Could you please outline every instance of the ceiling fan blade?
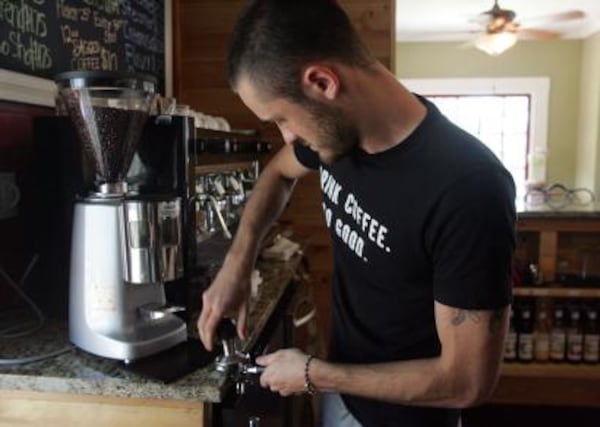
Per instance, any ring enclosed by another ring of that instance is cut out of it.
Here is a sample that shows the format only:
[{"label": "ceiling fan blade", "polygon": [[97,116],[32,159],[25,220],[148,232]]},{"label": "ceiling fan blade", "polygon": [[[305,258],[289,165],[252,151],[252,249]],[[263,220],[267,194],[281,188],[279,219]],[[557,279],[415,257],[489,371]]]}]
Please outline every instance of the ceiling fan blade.
[{"label": "ceiling fan blade", "polygon": [[572,11],[567,11],[565,12],[552,15],[553,17],[552,22],[561,22],[580,19],[586,17],[586,13],[584,11],[578,10],[570,10]]},{"label": "ceiling fan blade", "polygon": [[513,32],[517,32],[519,30],[520,26],[520,24],[513,22],[509,22],[505,24],[503,28],[503,31]]},{"label": "ceiling fan blade", "polygon": [[519,28],[518,33],[520,39],[539,40],[546,41],[559,39],[562,35],[560,32],[544,30],[536,29],[529,29]]},{"label": "ceiling fan blade", "polygon": [[403,41],[418,41],[423,42],[432,41],[436,42],[469,40],[481,31],[463,30],[444,30],[442,31],[416,32],[411,33],[409,36],[404,38]]},{"label": "ceiling fan blade", "polygon": [[522,19],[521,22],[524,25],[530,25],[533,23],[548,24],[564,22],[582,19],[586,17],[586,12],[579,10],[572,10],[554,14],[527,18]]},{"label": "ceiling fan blade", "polygon": [[487,12],[485,12],[478,15],[469,18],[468,22],[471,23],[483,26],[487,25],[489,22],[493,20],[493,17]]}]

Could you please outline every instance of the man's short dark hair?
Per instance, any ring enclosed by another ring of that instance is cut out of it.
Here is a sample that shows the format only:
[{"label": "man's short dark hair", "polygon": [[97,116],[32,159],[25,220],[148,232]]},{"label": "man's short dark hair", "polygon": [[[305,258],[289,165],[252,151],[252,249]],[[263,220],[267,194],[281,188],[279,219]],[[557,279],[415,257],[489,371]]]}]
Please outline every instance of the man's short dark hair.
[{"label": "man's short dark hair", "polygon": [[252,0],[245,8],[234,29],[230,42],[228,54],[228,78],[230,86],[235,89],[241,75],[245,75],[262,90],[266,90],[272,95],[282,96],[297,101],[303,99],[300,87],[300,74],[302,67],[310,61],[323,60],[334,60],[350,66],[367,67],[375,61],[358,36],[348,17],[335,0]]}]

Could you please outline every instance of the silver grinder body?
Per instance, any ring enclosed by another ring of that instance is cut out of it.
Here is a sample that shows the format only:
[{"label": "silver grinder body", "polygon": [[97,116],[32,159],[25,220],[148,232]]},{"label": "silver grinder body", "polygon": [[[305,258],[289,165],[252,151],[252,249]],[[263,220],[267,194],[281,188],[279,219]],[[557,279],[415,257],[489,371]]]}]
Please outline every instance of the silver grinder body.
[{"label": "silver grinder body", "polygon": [[70,339],[77,346],[91,353],[108,358],[130,361],[162,351],[186,340],[186,324],[173,313],[177,309],[165,306],[166,302],[163,283],[180,278],[183,274],[181,223],[181,202],[179,198],[134,200],[125,197],[109,198],[89,197],[75,202],[71,254],[69,320]]}]

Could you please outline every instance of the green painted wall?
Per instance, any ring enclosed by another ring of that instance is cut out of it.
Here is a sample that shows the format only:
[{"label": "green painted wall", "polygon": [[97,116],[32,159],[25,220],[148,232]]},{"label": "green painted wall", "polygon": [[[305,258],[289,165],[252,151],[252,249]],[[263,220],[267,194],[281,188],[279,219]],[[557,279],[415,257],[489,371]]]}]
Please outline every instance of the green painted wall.
[{"label": "green painted wall", "polygon": [[497,57],[491,57],[473,48],[461,48],[461,42],[406,42],[397,44],[396,59],[396,74],[398,78],[517,77],[550,77],[550,85],[548,123],[548,152],[547,179],[549,183],[561,182],[568,186],[573,186],[576,180],[577,150],[581,85],[583,40],[561,40],[550,42],[519,41],[512,49]]},{"label": "green painted wall", "polygon": [[579,140],[577,156],[577,164],[576,185],[593,189],[599,194],[600,186],[600,32],[585,40],[583,45],[582,58],[581,91],[579,131]]}]

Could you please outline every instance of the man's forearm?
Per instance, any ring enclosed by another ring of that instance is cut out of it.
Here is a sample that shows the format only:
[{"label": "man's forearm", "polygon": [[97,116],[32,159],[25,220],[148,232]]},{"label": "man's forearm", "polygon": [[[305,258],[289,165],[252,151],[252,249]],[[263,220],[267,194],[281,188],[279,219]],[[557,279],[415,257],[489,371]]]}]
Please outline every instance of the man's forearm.
[{"label": "man's forearm", "polygon": [[465,310],[452,307],[435,302],[436,325],[442,348],[440,357],[364,365],[348,365],[332,364],[317,359],[310,367],[310,378],[318,389],[408,405],[444,407],[465,407],[480,403],[491,396],[496,384],[499,374],[508,322],[509,305],[495,310]]},{"label": "man's forearm", "polygon": [[257,257],[260,244],[274,222],[282,212],[290,196],[296,181],[284,178],[267,168],[260,176],[244,209],[237,232],[227,257],[235,257],[237,261],[252,266]]},{"label": "man's forearm", "polygon": [[448,407],[456,408],[469,406],[478,401],[479,397],[473,386],[477,381],[444,366],[440,358],[434,358],[367,365],[342,365],[316,360],[311,364],[310,375],[311,380],[319,391],[329,391],[352,395],[399,404],[421,406]]}]

